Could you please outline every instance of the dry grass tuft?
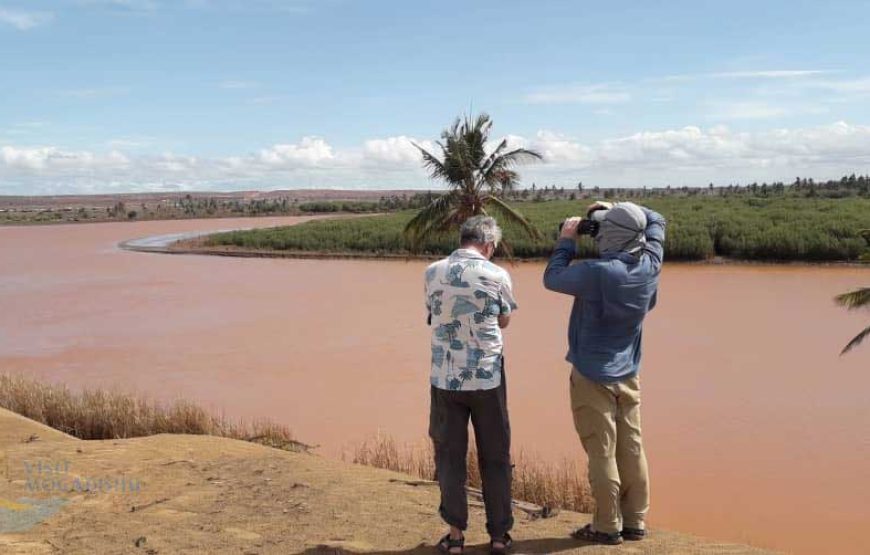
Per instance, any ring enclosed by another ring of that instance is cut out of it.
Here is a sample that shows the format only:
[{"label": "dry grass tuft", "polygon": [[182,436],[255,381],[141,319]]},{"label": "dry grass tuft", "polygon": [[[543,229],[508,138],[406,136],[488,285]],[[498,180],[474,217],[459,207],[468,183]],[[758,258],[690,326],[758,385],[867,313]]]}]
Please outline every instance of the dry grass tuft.
[{"label": "dry grass tuft", "polygon": [[[513,497],[543,506],[587,513],[593,511],[594,505],[588,483],[584,477],[584,469],[576,462],[567,458],[558,463],[545,463],[520,451],[514,458]],[[397,471],[423,479],[435,480],[435,473],[432,443],[399,446],[390,436],[379,435],[356,446],[351,459],[354,463]],[[477,488],[481,486],[476,450],[472,442],[468,458],[468,485]]]},{"label": "dry grass tuft", "polygon": [[0,406],[81,439],[115,439],[148,436],[162,433],[211,435],[254,442],[286,450],[297,451],[307,450],[309,446],[295,440],[288,427],[267,421],[247,422],[214,415],[187,400],[164,405],[145,398],[103,389],[85,390],[79,393],[70,391],[66,386],[41,383],[23,376],[0,374]]}]

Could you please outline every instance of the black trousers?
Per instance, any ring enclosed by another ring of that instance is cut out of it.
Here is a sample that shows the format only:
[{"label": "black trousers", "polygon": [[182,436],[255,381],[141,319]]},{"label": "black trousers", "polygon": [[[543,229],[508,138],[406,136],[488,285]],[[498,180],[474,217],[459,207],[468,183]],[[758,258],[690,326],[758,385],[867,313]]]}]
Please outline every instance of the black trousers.
[{"label": "black trousers", "polygon": [[430,426],[429,433],[434,445],[437,480],[440,486],[441,494],[440,514],[445,522],[462,530],[467,529],[468,511],[466,492],[468,440],[468,423],[470,418],[474,429],[487,521],[487,530],[491,537],[500,538],[513,527],[511,492],[512,468],[510,457],[510,430],[506,399],[505,373],[502,371],[502,382],[498,388],[478,391],[451,391],[431,387]]}]

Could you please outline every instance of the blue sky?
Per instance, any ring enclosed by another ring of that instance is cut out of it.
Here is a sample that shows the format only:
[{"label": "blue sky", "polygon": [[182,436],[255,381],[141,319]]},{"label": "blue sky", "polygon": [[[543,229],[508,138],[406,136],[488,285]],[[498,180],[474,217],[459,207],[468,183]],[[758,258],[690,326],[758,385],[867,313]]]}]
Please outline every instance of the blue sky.
[{"label": "blue sky", "polygon": [[671,185],[742,182],[870,172],[870,43],[865,32],[870,10],[868,2],[743,1],[721,2],[442,1],[432,2],[337,0],[0,0],[0,194],[93,192],[139,190],[329,187],[436,187],[421,170],[411,139],[431,147],[441,130],[462,112],[485,110],[495,118],[494,135],[543,152],[546,163],[522,169],[526,184]]}]

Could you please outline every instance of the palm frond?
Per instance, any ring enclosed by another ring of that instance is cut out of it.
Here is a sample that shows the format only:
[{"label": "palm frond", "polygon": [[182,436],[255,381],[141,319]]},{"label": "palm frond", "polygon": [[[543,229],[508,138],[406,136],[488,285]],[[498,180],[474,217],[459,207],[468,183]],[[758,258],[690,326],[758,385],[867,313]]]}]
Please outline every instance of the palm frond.
[{"label": "palm frond", "polygon": [[870,336],[870,326],[868,326],[856,336],[845,346],[841,352],[841,356],[847,353],[857,346],[861,344],[866,337]]},{"label": "palm frond", "polygon": [[835,302],[840,305],[845,307],[850,310],[865,307],[870,307],[870,288],[858,288],[860,289],[838,295],[835,298]]},{"label": "palm frond", "polygon": [[486,143],[488,139],[492,123],[491,119],[487,113],[480,113],[473,123],[466,119],[465,138],[467,144],[469,148],[470,161],[475,169],[479,169],[486,155]]},{"label": "palm frond", "polygon": [[500,156],[507,147],[507,139],[503,139],[495,149],[490,154],[487,158],[481,165],[478,170],[478,190],[485,184],[490,186],[490,190],[495,190],[494,184],[485,178],[487,171],[492,165],[495,160]]},{"label": "palm frond", "polygon": [[411,141],[412,145],[420,151],[423,161],[424,168],[429,172],[431,178],[447,180],[448,173],[442,161],[440,160],[433,154],[415,142]]},{"label": "palm frond", "polygon": [[483,205],[491,211],[499,215],[500,219],[504,222],[508,222],[518,226],[532,238],[537,240],[541,238],[541,232],[523,216],[501,200],[495,196],[489,195],[483,199]]},{"label": "palm frond", "polygon": [[519,164],[543,160],[543,156],[536,151],[524,148],[517,148],[510,151],[502,153],[492,158],[484,168],[484,172],[497,167],[512,167]]},{"label": "palm frond", "polygon": [[454,188],[461,188],[467,191],[472,188],[474,167],[473,154],[467,137],[466,124],[460,124],[458,119],[453,128],[442,133],[443,144],[440,144],[443,155],[443,160],[442,164],[445,169],[444,179]]},{"label": "palm frond", "polygon": [[433,231],[445,231],[456,218],[457,213],[458,197],[453,193],[448,193],[434,199],[430,204],[422,209],[408,222],[403,230],[403,235],[412,252],[418,251],[422,243]]},{"label": "palm frond", "polygon": [[[524,163],[541,160],[542,156],[535,151],[523,148],[518,148],[494,157],[493,157],[481,171],[480,180],[491,187],[493,187],[506,181],[503,177],[506,173],[511,171],[514,166]],[[510,182],[512,186],[518,179]]]}]

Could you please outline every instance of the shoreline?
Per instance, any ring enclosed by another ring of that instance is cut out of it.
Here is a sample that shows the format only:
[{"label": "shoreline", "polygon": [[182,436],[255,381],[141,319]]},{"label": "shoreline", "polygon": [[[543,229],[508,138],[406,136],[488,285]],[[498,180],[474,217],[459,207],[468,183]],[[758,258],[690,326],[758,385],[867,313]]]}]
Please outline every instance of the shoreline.
[{"label": "shoreline", "polygon": [[[199,552],[294,553],[428,553],[436,550],[433,544],[444,524],[437,513],[439,494],[433,482],[420,481],[411,475],[217,436],[168,433],[130,438],[81,440],[12,411],[0,407],[0,444],[6,464],[7,479],[0,483],[1,510],[16,517],[0,521],[0,552],[44,553],[50,550],[67,553],[127,552],[133,547],[153,553]],[[538,518],[531,510],[539,507],[521,502],[515,503],[517,552],[587,553],[588,546],[566,537],[568,531],[588,523],[592,515],[562,509]],[[776,553],[769,548],[655,527],[644,544],[645,553]],[[469,543],[476,552],[486,545],[485,515],[473,500],[470,509]],[[39,484],[40,495],[29,494],[28,484]],[[113,534],[98,533],[108,525]],[[117,486],[120,478],[129,488]],[[78,492],[88,486],[88,496]]]},{"label": "shoreline", "polygon": [[[242,228],[183,234],[173,234],[179,237],[161,236],[153,236],[122,241],[117,247],[127,251],[182,255],[221,256],[225,257],[315,260],[356,260],[379,261],[435,261],[441,259],[442,255],[354,252],[296,251],[261,250],[229,246],[205,246],[202,240],[209,235],[234,231],[245,231],[253,228]],[[870,264],[858,261],[805,261],[783,260],[750,260],[717,257],[703,260],[665,260],[668,265],[707,266],[749,266],[865,268],[870,269]],[[531,258],[497,259],[511,263],[545,263],[549,259],[542,257]]]}]

